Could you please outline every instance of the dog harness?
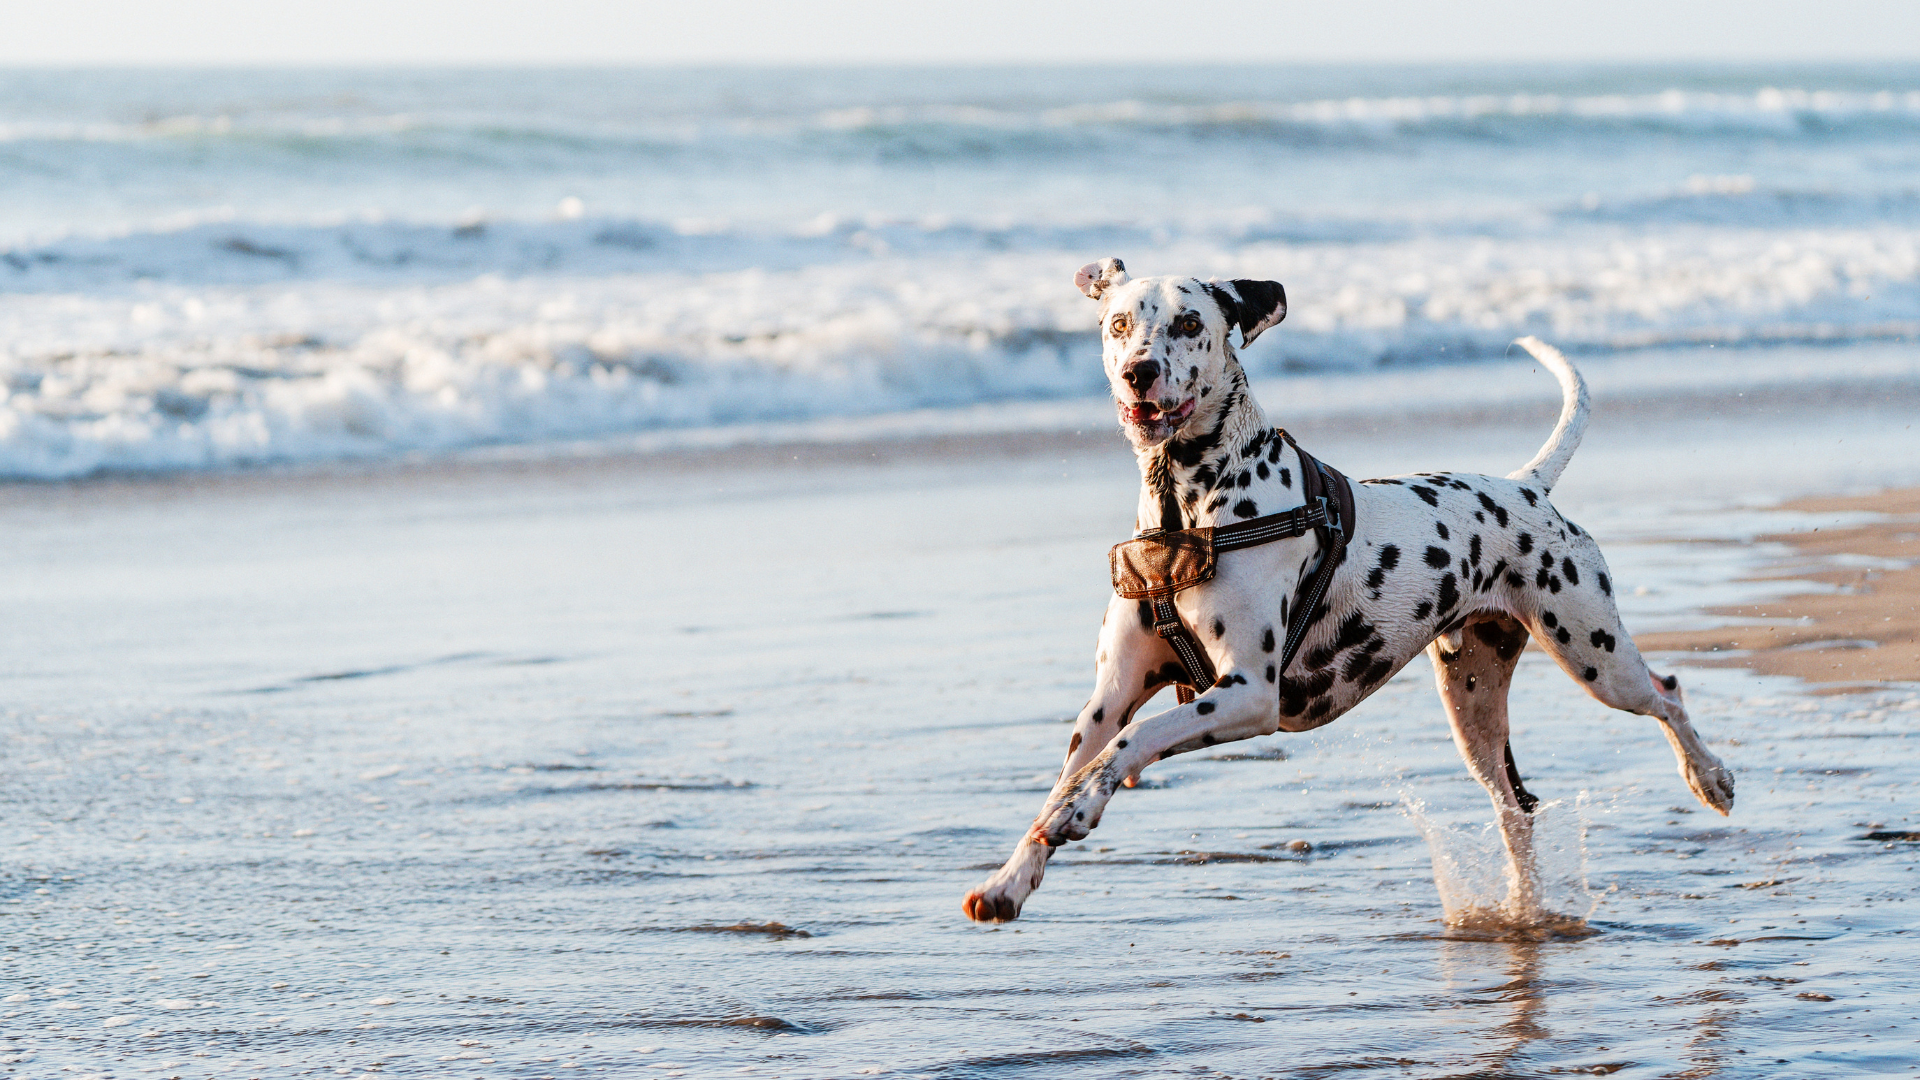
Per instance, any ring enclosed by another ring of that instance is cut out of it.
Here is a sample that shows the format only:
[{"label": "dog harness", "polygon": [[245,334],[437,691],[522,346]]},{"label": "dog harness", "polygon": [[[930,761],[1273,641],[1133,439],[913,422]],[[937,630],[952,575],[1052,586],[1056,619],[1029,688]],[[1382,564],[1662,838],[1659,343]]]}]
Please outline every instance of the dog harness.
[{"label": "dog harness", "polygon": [[1295,600],[1287,618],[1286,635],[1278,670],[1283,676],[1311,625],[1324,613],[1319,609],[1335,569],[1342,562],[1355,517],[1351,484],[1344,475],[1307,454],[1284,429],[1276,432],[1300,458],[1305,504],[1290,511],[1221,526],[1148,530],[1110,549],[1110,565],[1114,590],[1121,598],[1150,602],[1156,633],[1170,644],[1188,676],[1175,687],[1182,704],[1213,686],[1217,678],[1207,655],[1178,615],[1173,599],[1179,592],[1213,579],[1219,554],[1316,532],[1320,537],[1322,554],[1318,567]]}]

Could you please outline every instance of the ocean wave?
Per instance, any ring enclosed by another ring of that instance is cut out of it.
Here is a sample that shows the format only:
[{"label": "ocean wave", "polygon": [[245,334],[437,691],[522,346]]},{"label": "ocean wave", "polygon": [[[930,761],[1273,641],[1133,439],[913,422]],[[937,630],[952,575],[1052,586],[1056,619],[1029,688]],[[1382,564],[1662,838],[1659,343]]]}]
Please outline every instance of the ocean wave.
[{"label": "ocean wave", "polygon": [[945,132],[973,149],[1011,152],[1047,145],[1046,138],[1152,133],[1310,140],[1348,136],[1479,134],[1495,123],[1508,132],[1572,133],[1621,129],[1779,136],[1829,136],[1857,126],[1881,134],[1888,128],[1920,127],[1920,90],[1762,87],[1739,92],[1676,88],[1640,93],[1531,92],[1370,96],[1292,100],[1250,99],[1185,103],[1138,98],[1024,105],[939,102],[897,105],[841,105],[810,111],[784,111],[763,101],[746,111],[672,113],[646,109],[582,119],[531,112],[426,109],[391,113],[187,113],[134,120],[24,118],[0,119],[0,145],[83,143],[146,144],[227,142],[277,148],[406,140],[428,150],[460,142],[547,143],[591,154],[775,142],[786,152],[809,144],[830,149],[826,138],[924,138],[931,149]]},{"label": "ocean wave", "polygon": [[1563,237],[1574,249],[1640,239],[1652,228],[1698,226],[1747,237],[1768,230],[1797,245],[1805,233],[1868,230],[1898,236],[1920,225],[1920,191],[1843,192],[1758,186],[1751,176],[1696,176],[1675,189],[1628,197],[1593,196],[1540,212],[1301,214],[1231,208],[1185,220],[972,220],[824,214],[787,228],[699,219],[679,222],[565,215],[547,220],[470,218],[449,223],[375,218],[312,222],[249,222],[226,212],[198,216],[166,227],[107,235],[70,235],[47,241],[0,247],[0,294],[116,292],[155,283],[197,286],[240,286],[322,281],[431,286],[491,274],[509,278],[667,273],[702,274],[754,269],[775,272],[894,258],[993,258],[1012,253],[1094,253],[1112,250],[1202,250],[1213,253],[1260,252],[1279,246],[1309,249],[1476,242],[1519,244]]},{"label": "ocean wave", "polygon": [[[1596,226],[1591,233],[1294,243],[1194,235],[1070,237],[1071,246],[1028,243],[991,251],[970,231],[884,252],[854,244],[852,222],[824,222],[784,257],[732,235],[667,234],[601,253],[601,223],[582,221],[501,229],[511,260],[451,265],[446,254],[373,261],[382,276],[323,274],[270,229],[237,222],[192,233],[193,243],[238,234],[256,251],[209,250],[207,258],[274,265],[279,278],[148,278],[110,289],[0,294],[0,475],[29,478],[364,457],[729,423],[865,415],[904,409],[1072,397],[1103,392],[1091,305],[1070,287],[1071,268],[1098,254],[1120,254],[1138,271],[1274,277],[1288,284],[1293,313],[1245,357],[1255,375],[1315,370],[1361,371],[1503,355],[1514,336],[1535,332],[1573,350],[1911,337],[1920,331],[1920,229],[1780,230],[1678,226],[1647,235]],[[747,249],[708,257],[717,270],[684,263],[706,241]],[[575,246],[549,265],[540,252],[566,235]],[[439,229],[428,252],[467,250]],[[839,245],[846,257],[825,259],[812,244]]]}]

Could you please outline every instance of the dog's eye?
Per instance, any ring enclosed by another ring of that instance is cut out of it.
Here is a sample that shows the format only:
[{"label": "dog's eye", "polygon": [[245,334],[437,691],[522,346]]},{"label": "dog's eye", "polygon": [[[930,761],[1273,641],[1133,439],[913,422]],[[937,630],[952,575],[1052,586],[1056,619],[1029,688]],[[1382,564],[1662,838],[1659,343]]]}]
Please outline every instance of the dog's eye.
[{"label": "dog's eye", "polygon": [[1129,332],[1131,324],[1130,319],[1125,315],[1118,315],[1110,322],[1110,331],[1115,337],[1123,336]]},{"label": "dog's eye", "polygon": [[1181,333],[1188,335],[1194,335],[1200,331],[1202,324],[1201,320],[1197,314],[1189,313],[1181,318],[1178,327]]}]

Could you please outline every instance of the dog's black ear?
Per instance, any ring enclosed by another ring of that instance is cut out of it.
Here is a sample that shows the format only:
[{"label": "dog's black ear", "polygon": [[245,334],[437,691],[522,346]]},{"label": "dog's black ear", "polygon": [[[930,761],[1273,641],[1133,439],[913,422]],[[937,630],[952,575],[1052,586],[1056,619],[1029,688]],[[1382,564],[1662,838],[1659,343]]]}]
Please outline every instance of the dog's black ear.
[{"label": "dog's black ear", "polygon": [[1100,299],[1106,291],[1129,280],[1124,264],[1119,258],[1110,257],[1082,267],[1075,275],[1075,285],[1089,298]]},{"label": "dog's black ear", "polygon": [[1247,346],[1264,331],[1282,321],[1287,314],[1287,302],[1283,286],[1275,281],[1240,279],[1222,282],[1217,279],[1206,284],[1230,324],[1240,328],[1242,336],[1241,347]]}]

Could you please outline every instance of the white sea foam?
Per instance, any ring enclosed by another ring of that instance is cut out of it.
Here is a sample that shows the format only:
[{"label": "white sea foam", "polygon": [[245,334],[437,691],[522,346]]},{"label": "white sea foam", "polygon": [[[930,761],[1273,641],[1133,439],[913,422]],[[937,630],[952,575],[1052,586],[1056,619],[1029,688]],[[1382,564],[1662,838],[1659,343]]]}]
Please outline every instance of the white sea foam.
[{"label": "white sea foam", "polygon": [[[924,231],[895,230],[936,250],[882,254],[849,249],[854,232],[828,240],[724,238],[740,251],[712,262],[787,263],[783,269],[664,270],[649,256],[623,269],[600,251],[608,222],[515,228],[480,255],[452,229],[367,225],[314,228],[197,225],[181,232],[79,243],[46,271],[71,287],[0,296],[0,367],[8,393],[0,408],[0,474],[37,477],[367,456],[715,424],[794,419],[1097,394],[1103,386],[1093,334],[1094,309],[1065,280],[1087,249],[955,254]],[[1920,329],[1920,229],[1749,231],[1692,226],[1652,237],[1596,227],[1588,238],[1421,238],[1371,243],[1237,243],[1202,235],[1123,252],[1138,271],[1273,277],[1289,284],[1293,314],[1246,358],[1256,375],[1312,369],[1356,371],[1502,354],[1514,336],[1532,332],[1572,349],[1900,337]],[[155,278],[128,280],[143,264],[168,268]],[[781,249],[816,242],[822,250],[798,258]],[[689,240],[662,227],[663,246]],[[543,257],[557,272],[532,272]]]}]

